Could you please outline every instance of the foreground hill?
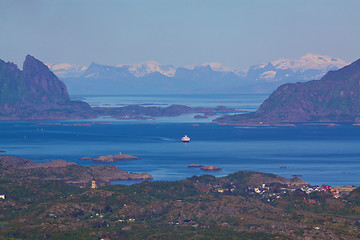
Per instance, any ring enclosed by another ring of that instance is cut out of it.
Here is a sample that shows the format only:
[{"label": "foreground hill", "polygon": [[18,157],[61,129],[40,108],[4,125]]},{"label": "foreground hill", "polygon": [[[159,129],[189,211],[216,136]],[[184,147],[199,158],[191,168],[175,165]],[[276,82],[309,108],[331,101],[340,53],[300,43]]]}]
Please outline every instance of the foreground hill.
[{"label": "foreground hill", "polygon": [[38,163],[28,159],[9,156],[0,156],[0,166],[2,170],[0,175],[6,178],[5,176],[12,176],[12,178],[26,178],[48,180],[58,180],[73,185],[83,186],[88,185],[92,180],[96,180],[99,185],[105,185],[110,183],[110,181],[123,180],[152,180],[152,175],[145,173],[140,174],[136,173],[129,173],[121,170],[114,166],[108,165],[95,165],[87,167],[81,166],[75,163],[69,162],[59,159],[43,163]]},{"label": "foreground hill", "polygon": [[96,115],[87,103],[79,101],[71,101],[68,94],[66,87],[63,82],[58,79],[42,62],[29,55],[25,59],[23,66],[23,71],[19,70],[15,64],[0,60],[0,119],[4,120],[27,119],[57,119],[80,118],[88,118]]},{"label": "foreground hill", "polygon": [[[211,175],[195,176],[181,181],[171,182],[160,181],[154,182],[144,182],[130,186],[120,185],[109,185],[90,190],[89,184],[80,188],[58,180],[50,180],[47,175],[51,170],[55,176],[66,173],[50,169],[54,168],[74,168],[74,164],[58,161],[39,166],[29,160],[5,156],[0,159],[0,194],[5,198],[0,200],[0,239],[78,239],[97,240],[101,238],[120,239],[359,239],[358,224],[356,218],[360,218],[359,188],[350,187],[353,191],[338,198],[328,189],[304,186],[306,183],[298,179],[289,180],[272,174],[246,171],[237,172],[225,177],[217,178]],[[69,178],[85,174],[78,169],[66,172]],[[42,171],[34,171],[40,167]],[[83,171],[89,172],[83,167]]]},{"label": "foreground hill", "polygon": [[236,122],[256,124],[263,123],[263,124],[272,123],[295,122],[360,122],[360,59],[343,68],[336,71],[331,71],[319,80],[315,80],[303,83],[290,83],[281,86],[269,96],[255,113],[241,115],[229,116],[218,119],[218,121],[231,122]]}]

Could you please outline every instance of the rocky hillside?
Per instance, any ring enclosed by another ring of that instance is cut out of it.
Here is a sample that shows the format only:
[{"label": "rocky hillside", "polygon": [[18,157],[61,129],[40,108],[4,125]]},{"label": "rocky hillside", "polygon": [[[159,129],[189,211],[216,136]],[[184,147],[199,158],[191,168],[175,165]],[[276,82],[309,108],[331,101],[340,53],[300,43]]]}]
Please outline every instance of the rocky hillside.
[{"label": "rocky hillside", "polygon": [[5,176],[12,176],[16,178],[27,178],[45,180],[58,180],[70,184],[82,186],[90,186],[91,180],[96,180],[98,185],[103,185],[108,184],[112,181],[117,180],[152,180],[153,178],[150,174],[144,173],[129,173],[121,170],[115,166],[107,165],[97,165],[86,167],[78,165],[72,162],[67,162],[61,159],[59,159],[43,163],[39,163],[28,159],[4,155],[0,157],[0,165],[3,170],[0,175]]},{"label": "rocky hillside", "polygon": [[23,66],[23,71],[19,70],[15,64],[0,60],[0,119],[8,120],[23,119],[56,119],[79,118],[90,117],[95,115],[93,111],[88,104],[80,101],[71,101],[68,94],[67,89],[63,82],[56,77],[42,62],[29,55],[25,59]]},{"label": "rocky hillside", "polygon": [[[209,175],[195,176],[179,181],[148,181],[131,185],[112,185],[100,186],[96,189],[90,189],[90,182],[81,188],[60,180],[58,174],[71,173],[75,176],[101,175],[107,177],[114,177],[111,166],[96,165],[91,167],[91,171],[87,168],[70,165],[66,167],[48,167],[24,169],[16,169],[14,166],[28,164],[30,160],[5,157],[0,157],[0,193],[5,198],[0,200],[0,239],[47,239],[51,240],[68,239],[218,239],[353,239],[359,239],[359,188],[345,192],[335,198],[332,193],[335,189],[323,189],[319,187],[303,186],[305,183],[298,186],[282,184],[285,179],[275,175],[257,172],[243,171],[219,178]],[[56,173],[52,179],[46,178],[50,172]]]},{"label": "rocky hillside", "polygon": [[324,122],[328,121],[343,122],[358,122],[360,113],[360,59],[339,70],[329,72],[319,80],[315,80],[302,83],[297,83],[285,84],[281,86],[269,96],[255,113],[249,114],[230,116],[219,119],[219,121],[232,122],[238,122],[260,124],[283,122]]}]

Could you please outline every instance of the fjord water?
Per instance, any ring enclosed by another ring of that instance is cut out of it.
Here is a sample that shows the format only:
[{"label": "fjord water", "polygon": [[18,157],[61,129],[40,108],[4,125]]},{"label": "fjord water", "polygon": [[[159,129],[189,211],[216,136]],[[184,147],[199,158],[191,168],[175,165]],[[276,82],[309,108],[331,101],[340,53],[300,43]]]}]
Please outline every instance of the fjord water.
[{"label": "fjord water", "polygon": [[176,95],[171,95],[117,95],[98,95],[76,96],[74,98],[80,98],[87,102],[93,107],[115,107],[133,104],[139,104],[145,106],[156,106],[165,107],[174,104],[178,104],[193,107],[210,107],[225,106],[230,108],[234,108],[238,110],[249,111],[255,111],[259,106],[268,96],[268,94],[210,94],[188,95]]},{"label": "fjord water", "polygon": [[[330,127],[326,126],[300,125],[293,127],[261,128],[238,128],[234,126],[219,125],[208,122],[198,122],[188,117],[181,117],[171,121],[158,120],[145,121],[117,121],[113,119],[106,119],[113,124],[91,124],[91,126],[72,126],[76,121],[54,121],[44,124],[37,122],[0,122],[0,150],[6,150],[5,154],[28,158],[32,160],[42,162],[60,158],[86,166],[96,164],[92,162],[77,160],[82,157],[97,157],[101,155],[116,154],[120,152],[137,156],[143,159],[132,161],[122,161],[112,164],[123,170],[131,172],[146,172],[152,174],[155,180],[179,180],[196,175],[200,175],[208,173],[217,176],[224,176],[239,170],[249,170],[273,173],[288,178],[294,175],[302,175],[302,179],[314,185],[328,184],[333,186],[346,185],[360,185],[360,126],[354,126],[350,124],[342,124]],[[188,164],[214,165],[224,169],[218,172],[205,172],[195,168],[187,168]],[[186,134],[191,137],[191,143],[181,143],[180,138]],[[94,120],[82,120],[83,124]],[[239,104],[239,109],[244,106]]]}]

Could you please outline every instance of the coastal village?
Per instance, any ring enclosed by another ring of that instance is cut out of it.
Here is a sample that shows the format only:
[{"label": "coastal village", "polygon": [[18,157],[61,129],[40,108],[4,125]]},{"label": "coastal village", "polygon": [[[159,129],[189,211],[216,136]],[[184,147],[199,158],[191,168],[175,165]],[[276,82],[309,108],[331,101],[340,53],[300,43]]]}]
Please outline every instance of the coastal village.
[{"label": "coastal village", "polygon": [[[276,192],[272,191],[272,187],[262,184],[262,186],[257,187],[253,188],[249,187],[248,190],[250,194],[257,194],[262,195],[262,198],[266,198],[268,202],[273,201],[280,198],[285,194],[289,192],[300,191],[305,193],[308,195],[314,192],[327,192],[332,194],[333,198],[339,198],[350,193],[352,191],[358,187],[352,186],[348,186],[332,187],[328,185],[317,186],[305,185],[289,185],[286,187],[281,187],[280,190]],[[308,203],[315,203],[318,201],[311,199],[307,199]],[[223,192],[223,188],[219,190]]]},{"label": "coastal village", "polygon": [[[298,183],[285,184],[281,184],[281,186],[278,184],[266,184],[264,183],[258,186],[248,186],[246,190],[246,194],[262,196],[260,198],[266,198],[268,202],[273,201],[276,199],[280,199],[284,194],[291,192],[300,191],[305,193],[308,195],[314,192],[326,192],[331,194],[333,198],[340,198],[345,195],[349,194],[352,191],[358,187],[354,186],[335,186],[333,187],[328,185],[316,186],[312,186],[298,178],[297,179]],[[227,186],[221,183],[213,185],[209,183],[207,184],[202,184],[200,188],[203,193],[214,193],[231,194],[238,189],[237,184],[233,183],[228,184]],[[315,200],[309,200],[308,203],[315,203]]]}]

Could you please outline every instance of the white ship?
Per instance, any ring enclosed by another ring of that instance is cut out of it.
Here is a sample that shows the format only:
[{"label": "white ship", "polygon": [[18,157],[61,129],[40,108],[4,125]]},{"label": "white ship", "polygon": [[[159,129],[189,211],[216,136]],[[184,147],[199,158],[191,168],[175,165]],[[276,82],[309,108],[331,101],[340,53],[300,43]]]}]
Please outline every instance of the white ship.
[{"label": "white ship", "polygon": [[182,137],[181,141],[184,142],[190,142],[190,138],[186,135],[183,137]]}]

